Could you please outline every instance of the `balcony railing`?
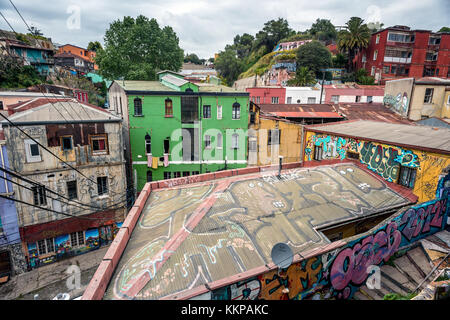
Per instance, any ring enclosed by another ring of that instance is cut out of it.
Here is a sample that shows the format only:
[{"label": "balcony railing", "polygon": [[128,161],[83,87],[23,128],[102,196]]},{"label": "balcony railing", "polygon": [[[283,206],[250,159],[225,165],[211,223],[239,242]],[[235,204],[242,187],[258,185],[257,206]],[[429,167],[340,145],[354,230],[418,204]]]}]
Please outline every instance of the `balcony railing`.
[{"label": "balcony railing", "polygon": [[405,63],[411,63],[411,58],[396,57],[392,57],[386,56],[384,58],[384,62],[388,62]]}]

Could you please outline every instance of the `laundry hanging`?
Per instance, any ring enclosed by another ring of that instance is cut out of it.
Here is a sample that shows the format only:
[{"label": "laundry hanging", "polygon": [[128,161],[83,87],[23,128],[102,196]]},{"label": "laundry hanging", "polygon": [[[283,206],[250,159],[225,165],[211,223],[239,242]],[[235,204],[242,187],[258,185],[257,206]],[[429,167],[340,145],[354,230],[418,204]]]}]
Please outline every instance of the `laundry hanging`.
[{"label": "laundry hanging", "polygon": [[149,168],[152,167],[152,156],[153,155],[149,154],[147,156],[147,164]]},{"label": "laundry hanging", "polygon": [[164,162],[163,160],[164,164],[164,167],[167,167],[169,164],[168,154],[164,154]]},{"label": "laundry hanging", "polygon": [[152,167],[153,169],[157,169],[158,165],[158,157],[153,157],[152,162]]}]

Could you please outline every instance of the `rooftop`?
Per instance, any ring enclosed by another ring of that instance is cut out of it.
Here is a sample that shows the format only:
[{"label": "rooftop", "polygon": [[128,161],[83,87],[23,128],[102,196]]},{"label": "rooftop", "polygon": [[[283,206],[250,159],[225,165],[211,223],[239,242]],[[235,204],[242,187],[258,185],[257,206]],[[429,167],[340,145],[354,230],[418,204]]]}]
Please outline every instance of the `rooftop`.
[{"label": "rooftop", "polygon": [[450,153],[450,129],[444,128],[437,128],[425,126],[380,122],[382,121],[358,120],[354,121],[350,120],[333,123],[312,125],[307,126],[307,130],[351,137],[365,139],[372,141],[376,141],[389,144],[397,145],[424,150],[438,152]]},{"label": "rooftop", "polygon": [[395,123],[412,124],[413,122],[409,120],[402,117],[393,111],[389,109],[380,103],[344,103],[336,105],[335,104],[335,108],[338,113],[343,116],[348,120],[371,120],[388,122]]},{"label": "rooftop", "polygon": [[[318,229],[369,217],[407,205],[417,200],[397,185],[396,190],[389,188],[390,184],[353,162],[346,162],[337,164],[312,168],[299,168],[283,171],[280,179],[274,172],[258,172],[240,175],[222,175],[227,172],[212,173],[216,178],[220,175],[225,178],[186,185],[176,185],[181,178],[163,181],[167,188],[152,190],[149,197],[142,199],[143,208],[135,226],[129,228],[130,237],[113,273],[103,299],[157,299],[206,284],[259,268],[271,263],[271,249],[276,243],[283,242],[288,244],[296,254],[331,243]],[[111,253],[115,262],[117,255],[114,249]]]},{"label": "rooftop", "polygon": [[329,104],[267,104],[261,104],[257,106],[259,106],[261,111],[266,114],[270,114],[275,115],[280,117],[293,118],[342,118],[342,116],[337,113],[333,105]]},{"label": "rooftop", "polygon": [[[123,80],[116,80],[114,81],[126,91],[163,91],[170,92],[168,91],[179,92],[169,87],[164,85],[158,81],[145,81]],[[242,93],[249,94],[244,91],[238,91],[232,88],[225,86],[206,83],[195,83],[195,85],[199,87],[199,92],[229,92]],[[183,84],[188,82],[187,80],[179,79]],[[164,79],[167,75],[163,77]]]}]

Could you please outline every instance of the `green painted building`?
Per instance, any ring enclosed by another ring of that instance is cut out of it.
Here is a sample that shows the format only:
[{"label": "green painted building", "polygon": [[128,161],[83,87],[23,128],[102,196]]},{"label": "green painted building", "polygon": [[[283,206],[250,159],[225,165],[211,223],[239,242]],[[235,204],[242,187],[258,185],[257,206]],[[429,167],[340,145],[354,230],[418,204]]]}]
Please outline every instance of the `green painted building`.
[{"label": "green painted building", "polygon": [[111,111],[123,117],[125,130],[125,139],[128,143],[125,150],[130,172],[129,176],[134,182],[139,192],[146,182],[180,177],[235,168],[247,167],[247,137],[249,93],[239,91],[220,85],[208,83],[194,83],[184,80],[182,75],[169,71],[158,72],[159,81],[129,81],[115,80],[109,90]]}]

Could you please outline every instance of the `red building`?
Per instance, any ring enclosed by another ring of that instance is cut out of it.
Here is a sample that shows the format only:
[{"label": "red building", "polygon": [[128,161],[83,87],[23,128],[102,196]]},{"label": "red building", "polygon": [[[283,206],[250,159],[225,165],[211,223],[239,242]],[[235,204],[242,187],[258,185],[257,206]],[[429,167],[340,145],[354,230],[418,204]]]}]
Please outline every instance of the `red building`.
[{"label": "red building", "polygon": [[250,101],[251,101],[257,104],[279,104],[285,102],[286,90],[284,87],[278,86],[267,86],[263,87],[257,87],[247,88],[246,91],[250,93],[249,97]]},{"label": "red building", "polygon": [[449,52],[450,46],[450,33],[434,33],[428,30],[412,30],[406,26],[395,26],[386,28],[372,34],[368,48],[361,50],[356,56],[354,62],[355,69],[365,68],[370,75],[374,76],[376,81],[383,84],[388,80],[410,77],[418,78],[426,76],[433,76],[447,78],[450,76],[450,56]]}]

